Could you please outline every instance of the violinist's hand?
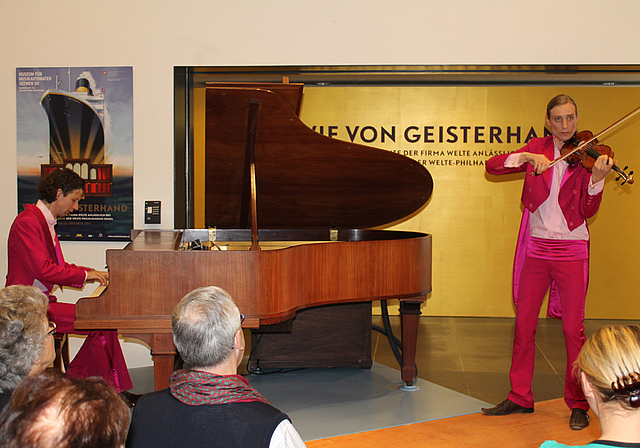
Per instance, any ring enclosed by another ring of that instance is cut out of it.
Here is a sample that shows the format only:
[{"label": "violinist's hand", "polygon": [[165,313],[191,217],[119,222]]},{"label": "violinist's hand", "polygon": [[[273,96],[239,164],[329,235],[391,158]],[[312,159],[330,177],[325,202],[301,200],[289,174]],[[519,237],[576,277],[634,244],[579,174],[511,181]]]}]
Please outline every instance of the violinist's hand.
[{"label": "violinist's hand", "polygon": [[521,153],[522,160],[532,165],[536,174],[540,174],[547,170],[551,162],[545,155],[539,154],[530,153],[524,152],[526,153]]},{"label": "violinist's hand", "polygon": [[91,270],[87,272],[87,281],[98,281],[102,287],[108,285],[109,278],[109,274],[108,272],[93,270]]},{"label": "violinist's hand", "polygon": [[592,171],[592,184],[595,184],[601,181],[612,171],[615,161],[610,157],[606,155],[601,155],[595,162]]}]

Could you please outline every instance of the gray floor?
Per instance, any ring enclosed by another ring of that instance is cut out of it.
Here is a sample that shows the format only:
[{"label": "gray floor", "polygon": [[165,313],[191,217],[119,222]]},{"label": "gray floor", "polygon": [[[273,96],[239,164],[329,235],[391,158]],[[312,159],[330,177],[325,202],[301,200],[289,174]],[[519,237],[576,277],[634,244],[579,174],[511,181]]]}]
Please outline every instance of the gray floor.
[{"label": "gray floor", "polygon": [[[249,382],[276,407],[288,414],[304,441],[314,440],[466,414],[476,412],[487,403],[419,378],[412,391],[401,390],[402,383],[399,370],[375,363],[371,369],[350,368],[304,369],[281,371],[259,375],[247,375]],[[136,392],[152,391],[153,385],[152,368],[130,369]]]},{"label": "gray floor", "polygon": [[[305,441],[478,412],[481,406],[500,403],[509,392],[509,372],[514,319],[502,318],[455,318],[422,316],[420,322],[416,363],[418,367],[418,391],[408,392],[398,389],[402,384],[397,364],[385,335],[372,331],[372,355],[374,363],[373,369],[307,369],[262,375],[248,375],[249,382],[279,408],[288,414]],[[536,400],[543,401],[562,397],[566,359],[561,323],[554,319],[541,319],[538,326],[536,366],[533,387]],[[153,389],[152,368],[130,369],[135,393],[147,392]],[[587,336],[601,326],[608,324],[636,323],[632,321],[587,320],[585,326]],[[391,323],[395,333],[399,335],[399,318],[391,316]],[[381,318],[374,317],[374,325],[382,326]]]},{"label": "gray floor", "polygon": [[403,383],[400,379],[398,370],[375,363],[371,369],[349,368],[321,369],[308,369],[282,373],[249,377],[249,382],[277,407],[288,414],[302,438],[306,441],[396,426],[477,412],[485,403],[465,395],[423,380],[417,382],[418,391],[404,391],[399,388]]}]

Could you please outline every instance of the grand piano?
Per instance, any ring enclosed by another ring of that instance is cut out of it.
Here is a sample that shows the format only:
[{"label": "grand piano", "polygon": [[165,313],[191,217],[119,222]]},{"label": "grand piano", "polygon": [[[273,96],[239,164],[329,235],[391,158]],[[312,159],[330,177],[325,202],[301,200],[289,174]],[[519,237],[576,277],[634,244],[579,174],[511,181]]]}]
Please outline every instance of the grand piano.
[{"label": "grand piano", "polygon": [[[176,352],[171,333],[171,312],[181,298],[196,287],[214,285],[227,290],[246,317],[243,327],[254,331],[261,345],[252,340],[252,351],[260,354],[259,358],[252,356],[252,367],[268,366],[270,356],[276,357],[276,364],[287,364],[287,357],[278,360],[278,352],[286,349],[280,339],[267,342],[270,334],[277,338],[290,333],[297,320],[312,324],[296,329],[290,339],[300,338],[304,342],[289,344],[295,353],[309,349],[309,340],[323,340],[320,332],[350,337],[347,329],[358,328],[350,319],[365,321],[363,341],[370,339],[371,301],[399,299],[401,319],[401,380],[412,386],[416,375],[415,359],[419,311],[431,288],[431,235],[419,232],[380,230],[420,211],[427,204],[434,186],[429,172],[416,161],[392,152],[328,138],[308,128],[298,117],[304,87],[300,84],[207,83],[206,92],[206,229],[132,231],[132,241],[122,250],[107,250],[106,259],[110,275],[110,285],[97,296],[82,298],[76,304],[76,329],[115,329],[125,337],[137,338],[149,345],[153,359],[156,390],[166,388],[173,369]],[[355,364],[367,367],[366,359]],[[313,352],[307,359],[317,359]]]}]

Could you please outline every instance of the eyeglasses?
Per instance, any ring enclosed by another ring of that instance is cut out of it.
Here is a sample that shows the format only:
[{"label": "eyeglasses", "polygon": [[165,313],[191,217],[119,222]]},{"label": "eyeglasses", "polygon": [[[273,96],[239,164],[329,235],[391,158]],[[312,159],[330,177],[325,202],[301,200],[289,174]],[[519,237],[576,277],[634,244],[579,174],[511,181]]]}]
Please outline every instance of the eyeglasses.
[{"label": "eyeglasses", "polygon": [[57,327],[55,322],[49,321],[48,324],[49,331],[46,333],[46,337],[47,336],[53,335],[56,331]]},{"label": "eyeglasses", "polygon": [[245,318],[244,314],[240,313],[240,320],[241,324],[244,323],[245,319]]}]

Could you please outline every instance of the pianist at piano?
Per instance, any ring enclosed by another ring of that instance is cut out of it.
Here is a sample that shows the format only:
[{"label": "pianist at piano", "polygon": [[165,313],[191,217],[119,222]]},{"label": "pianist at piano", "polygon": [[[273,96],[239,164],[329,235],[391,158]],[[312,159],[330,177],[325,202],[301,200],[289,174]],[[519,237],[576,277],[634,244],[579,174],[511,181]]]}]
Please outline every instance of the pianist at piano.
[{"label": "pianist at piano", "polygon": [[84,187],[84,180],[72,170],[66,168],[56,170],[41,179],[38,185],[39,200],[36,205],[27,204],[24,211],[17,216],[10,230],[8,241],[8,271],[5,286],[20,284],[39,287],[49,298],[49,319],[56,323],[58,333],[82,334],[87,335],[85,342],[68,367],[67,374],[74,377],[101,376],[119,392],[132,388],[132,384],[120,345],[116,331],[88,329],[80,332],[74,328],[75,312],[75,304],[58,302],[52,291],[56,285],[80,288],[88,281],[96,280],[105,285],[108,280],[108,273],[65,262],[54,227],[57,218],[65,216],[77,210],[79,200],[83,197]]}]

